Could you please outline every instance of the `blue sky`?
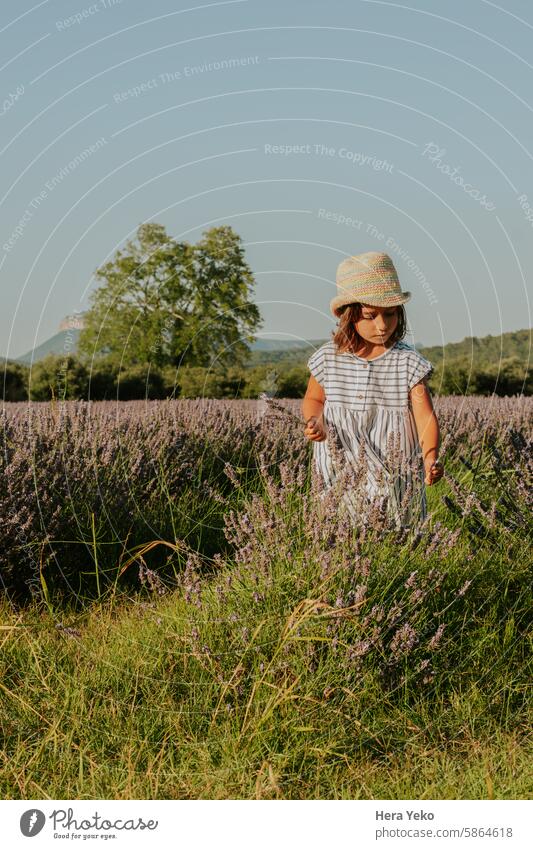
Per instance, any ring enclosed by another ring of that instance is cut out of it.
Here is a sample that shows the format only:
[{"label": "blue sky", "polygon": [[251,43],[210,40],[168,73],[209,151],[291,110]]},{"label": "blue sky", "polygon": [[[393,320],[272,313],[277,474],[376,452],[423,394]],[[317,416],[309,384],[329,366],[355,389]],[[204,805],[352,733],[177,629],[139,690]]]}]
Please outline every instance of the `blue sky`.
[{"label": "blue sky", "polygon": [[407,309],[412,338],[427,345],[532,326],[527,291],[533,254],[533,106],[532,7],[526,0],[398,3],[373,0],[323,3],[244,0],[217,3],[119,0],[21,2],[2,5],[0,21],[1,66],[0,146],[2,183],[0,205],[1,353],[15,358],[52,335],[65,314],[87,309],[95,269],[110,258],[145,220],[160,221],[174,237],[195,242],[210,225],[229,224],[241,235],[256,282],[254,296],[264,320],[258,335],[291,340],[327,338],[335,324],[328,305],[335,292],[335,270],[345,256],[371,250],[386,251],[394,260],[403,288],[413,292]]}]

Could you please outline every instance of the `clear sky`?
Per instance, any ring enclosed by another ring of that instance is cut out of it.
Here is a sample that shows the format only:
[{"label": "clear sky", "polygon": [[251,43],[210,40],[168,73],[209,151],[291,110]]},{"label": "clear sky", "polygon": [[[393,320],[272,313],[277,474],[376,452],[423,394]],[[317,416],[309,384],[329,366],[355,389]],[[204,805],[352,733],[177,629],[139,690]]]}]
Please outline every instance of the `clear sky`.
[{"label": "clear sky", "polygon": [[0,354],[16,357],[52,336],[64,315],[86,309],[96,270],[147,220],[161,222],[174,237],[195,241],[208,226],[229,224],[241,235],[256,282],[254,298],[265,321],[258,335],[290,340],[327,338],[335,325],[328,303],[335,293],[335,268],[346,255],[381,249],[393,257],[403,288],[413,292],[407,308],[411,337],[426,345],[532,326],[527,291],[531,277],[533,234],[533,6],[526,0],[465,0],[394,2],[378,0],[184,2],[125,0],[20,0],[0,5],[1,294]]}]

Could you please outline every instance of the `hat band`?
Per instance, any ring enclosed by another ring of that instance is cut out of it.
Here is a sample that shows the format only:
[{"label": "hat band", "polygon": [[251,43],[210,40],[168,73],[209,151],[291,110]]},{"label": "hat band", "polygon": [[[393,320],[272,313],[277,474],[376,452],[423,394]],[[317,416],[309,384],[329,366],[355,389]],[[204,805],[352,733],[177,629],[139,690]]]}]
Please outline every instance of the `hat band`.
[{"label": "hat band", "polygon": [[337,275],[337,283],[344,284],[349,281],[352,282],[357,282],[362,285],[374,282],[378,284],[394,282],[398,284],[397,277],[394,271],[388,269],[383,271],[371,270],[350,269]]},{"label": "hat band", "polygon": [[354,296],[361,297],[368,296],[375,297],[390,297],[404,294],[400,288],[387,289],[375,287],[364,289],[359,289],[355,287],[350,287],[352,288],[338,289],[338,296],[341,297],[347,296],[354,297]]},{"label": "hat band", "polygon": [[359,277],[338,282],[338,288],[351,288],[358,287],[366,289],[387,290],[391,288],[401,289],[396,279],[390,277],[377,280],[374,278],[360,279]]},{"label": "hat band", "polygon": [[341,293],[341,298],[345,293],[345,295],[361,297],[361,298],[366,297],[385,297],[383,298],[395,296],[405,294],[396,288],[395,290],[391,290],[381,291],[372,290],[364,292],[354,291],[356,290],[349,291],[347,290],[343,293]]}]

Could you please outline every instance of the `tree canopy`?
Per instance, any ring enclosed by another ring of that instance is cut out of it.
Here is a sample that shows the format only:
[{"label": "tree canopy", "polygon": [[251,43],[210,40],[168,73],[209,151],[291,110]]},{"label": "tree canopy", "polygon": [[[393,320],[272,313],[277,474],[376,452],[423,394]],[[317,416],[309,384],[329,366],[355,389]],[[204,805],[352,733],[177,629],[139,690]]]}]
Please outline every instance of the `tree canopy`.
[{"label": "tree canopy", "polygon": [[84,317],[85,326],[80,335],[78,350],[83,361],[97,363],[106,362],[116,367],[127,368],[150,364],[158,368],[169,366],[222,366],[241,365],[248,355],[254,332],[262,323],[258,308],[249,298],[255,280],[245,260],[240,237],[228,226],[213,227],[203,232],[202,237],[196,244],[176,240],[168,235],[163,224],[146,223],[139,226],[134,240],[129,240],[123,250],[118,250],[113,259],[96,270],[95,276],[104,282],[91,294],[91,305]]}]

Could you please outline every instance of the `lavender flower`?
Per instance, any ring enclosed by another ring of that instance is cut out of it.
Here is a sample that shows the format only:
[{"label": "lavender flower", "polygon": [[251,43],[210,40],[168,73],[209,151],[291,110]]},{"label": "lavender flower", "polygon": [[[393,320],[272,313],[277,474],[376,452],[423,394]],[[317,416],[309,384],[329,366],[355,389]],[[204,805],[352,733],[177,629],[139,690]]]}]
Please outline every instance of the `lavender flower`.
[{"label": "lavender flower", "polygon": [[238,478],[236,474],[234,469],[230,463],[226,462],[224,466],[224,471],[233,484],[235,488],[241,488],[241,483]]},{"label": "lavender flower", "polygon": [[419,641],[415,629],[408,623],[404,623],[395,633],[390,645],[391,652],[393,656],[398,656],[408,654]]},{"label": "lavender flower", "polygon": [[139,565],[139,577],[142,585],[146,585],[150,591],[156,591],[158,595],[162,595],[166,593],[167,589],[157,574],[153,570],[149,569],[141,558]]},{"label": "lavender flower", "polygon": [[472,580],[467,580],[459,590],[456,595],[459,597],[464,596],[466,592],[472,583]]},{"label": "lavender flower", "polygon": [[61,623],[56,623],[56,629],[69,636],[77,638],[81,636],[81,632],[77,629],[69,626],[65,626]]},{"label": "lavender flower", "polygon": [[437,630],[432,638],[429,642],[428,646],[431,651],[435,650],[438,646],[440,642],[446,626],[443,622],[442,624],[438,626]]}]

